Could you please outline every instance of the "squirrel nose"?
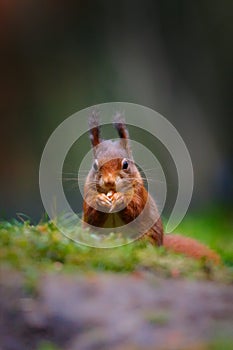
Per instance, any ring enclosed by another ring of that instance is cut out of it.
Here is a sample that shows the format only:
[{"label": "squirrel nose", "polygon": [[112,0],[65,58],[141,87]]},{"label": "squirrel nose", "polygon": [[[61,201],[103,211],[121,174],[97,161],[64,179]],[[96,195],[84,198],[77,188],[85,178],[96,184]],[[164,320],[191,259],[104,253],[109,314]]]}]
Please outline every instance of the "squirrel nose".
[{"label": "squirrel nose", "polygon": [[108,188],[114,189],[115,187],[115,180],[113,176],[109,175],[109,176],[103,178],[104,186]]}]

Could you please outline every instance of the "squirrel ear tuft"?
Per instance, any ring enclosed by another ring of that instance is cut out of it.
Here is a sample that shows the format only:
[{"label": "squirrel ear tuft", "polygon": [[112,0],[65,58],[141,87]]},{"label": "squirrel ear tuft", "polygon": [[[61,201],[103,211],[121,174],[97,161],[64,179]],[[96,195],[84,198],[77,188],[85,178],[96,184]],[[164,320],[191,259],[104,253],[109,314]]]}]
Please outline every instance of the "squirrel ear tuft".
[{"label": "squirrel ear tuft", "polygon": [[90,139],[93,147],[95,147],[101,142],[100,135],[99,117],[99,112],[98,112],[95,110],[93,110],[90,116],[88,121],[89,127]]},{"label": "squirrel ear tuft", "polygon": [[125,120],[123,116],[120,112],[117,112],[114,116],[113,120],[113,124],[116,129],[117,130],[120,137],[121,138],[126,139],[130,138],[129,137],[128,131],[125,124]]},{"label": "squirrel ear tuft", "polygon": [[113,120],[113,124],[117,131],[121,139],[121,143],[122,145],[126,150],[129,157],[132,157],[130,146],[129,138],[129,134],[125,124],[125,120],[123,116],[120,112],[117,112],[114,117]]}]

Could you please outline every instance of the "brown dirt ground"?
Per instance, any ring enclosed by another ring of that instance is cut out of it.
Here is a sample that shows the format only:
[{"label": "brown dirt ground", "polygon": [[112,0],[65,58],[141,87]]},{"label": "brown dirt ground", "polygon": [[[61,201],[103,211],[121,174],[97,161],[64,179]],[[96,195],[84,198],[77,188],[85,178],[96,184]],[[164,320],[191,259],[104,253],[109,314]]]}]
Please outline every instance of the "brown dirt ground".
[{"label": "brown dirt ground", "polygon": [[110,349],[117,350],[160,349],[169,350],[192,349],[198,350],[209,349],[208,343],[221,339],[233,339],[233,286],[201,281],[191,281],[179,279],[163,279],[145,274],[91,274],[83,276],[66,275],[60,273],[43,276],[38,283],[36,295],[26,295],[22,279],[19,275],[11,275],[0,275],[0,350],[37,350],[42,341],[48,341],[65,350],[85,350]]}]

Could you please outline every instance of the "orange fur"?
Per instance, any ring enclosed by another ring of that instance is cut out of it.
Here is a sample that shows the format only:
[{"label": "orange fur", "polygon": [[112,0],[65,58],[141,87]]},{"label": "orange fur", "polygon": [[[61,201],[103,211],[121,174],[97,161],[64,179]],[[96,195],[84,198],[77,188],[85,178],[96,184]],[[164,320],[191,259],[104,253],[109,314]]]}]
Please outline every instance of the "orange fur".
[{"label": "orange fur", "polygon": [[[140,215],[140,218],[135,225],[136,231],[140,237],[148,240],[153,244],[158,246],[163,245],[167,248],[175,252],[184,254],[190,257],[198,259],[204,258],[212,261],[216,263],[220,263],[220,257],[213,251],[206,246],[193,239],[177,235],[164,235],[162,222],[158,214],[157,208],[153,199],[147,191],[145,187],[139,171],[133,161],[129,143],[128,134],[124,121],[120,115],[115,116],[115,126],[119,134],[120,141],[104,141],[100,140],[100,131],[97,114],[93,113],[89,121],[91,142],[92,142],[94,157],[98,165],[98,169],[91,169],[87,177],[84,188],[83,221],[96,227],[103,227],[108,220],[112,218],[111,207],[107,193],[110,191],[115,194],[111,197],[113,200],[113,205],[119,205],[119,209],[118,214],[121,221],[125,224],[132,222]],[[117,190],[117,183],[120,182],[126,186],[124,190]],[[129,169],[125,170],[122,166],[123,160],[127,160]],[[144,227],[150,227],[146,233]],[[106,210],[100,210],[103,205]],[[120,207],[123,202],[124,206]],[[130,184],[130,188],[126,187]]]}]

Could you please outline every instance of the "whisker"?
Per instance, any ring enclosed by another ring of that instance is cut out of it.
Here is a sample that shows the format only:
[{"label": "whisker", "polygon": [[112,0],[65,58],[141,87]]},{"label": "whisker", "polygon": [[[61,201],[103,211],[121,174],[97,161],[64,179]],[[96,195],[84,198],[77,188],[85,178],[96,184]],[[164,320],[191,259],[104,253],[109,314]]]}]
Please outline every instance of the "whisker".
[{"label": "whisker", "polygon": [[79,175],[79,174],[83,175],[83,176],[88,174],[90,172],[88,171],[84,171],[78,170],[80,171],[70,172],[63,172],[59,175],[68,175],[66,176],[70,175],[74,176],[75,175]]},{"label": "whisker", "polygon": [[91,191],[95,190],[93,191],[97,192],[97,190],[92,188],[89,188],[87,192],[85,194],[86,197],[90,192]]},{"label": "whisker", "polygon": [[77,175],[77,172],[62,172],[63,175]]},{"label": "whisker", "polygon": [[155,167],[157,166],[150,168],[146,168],[146,167],[142,165],[138,165],[141,167],[139,168],[145,171],[149,171],[156,170],[160,168],[159,166]]}]

